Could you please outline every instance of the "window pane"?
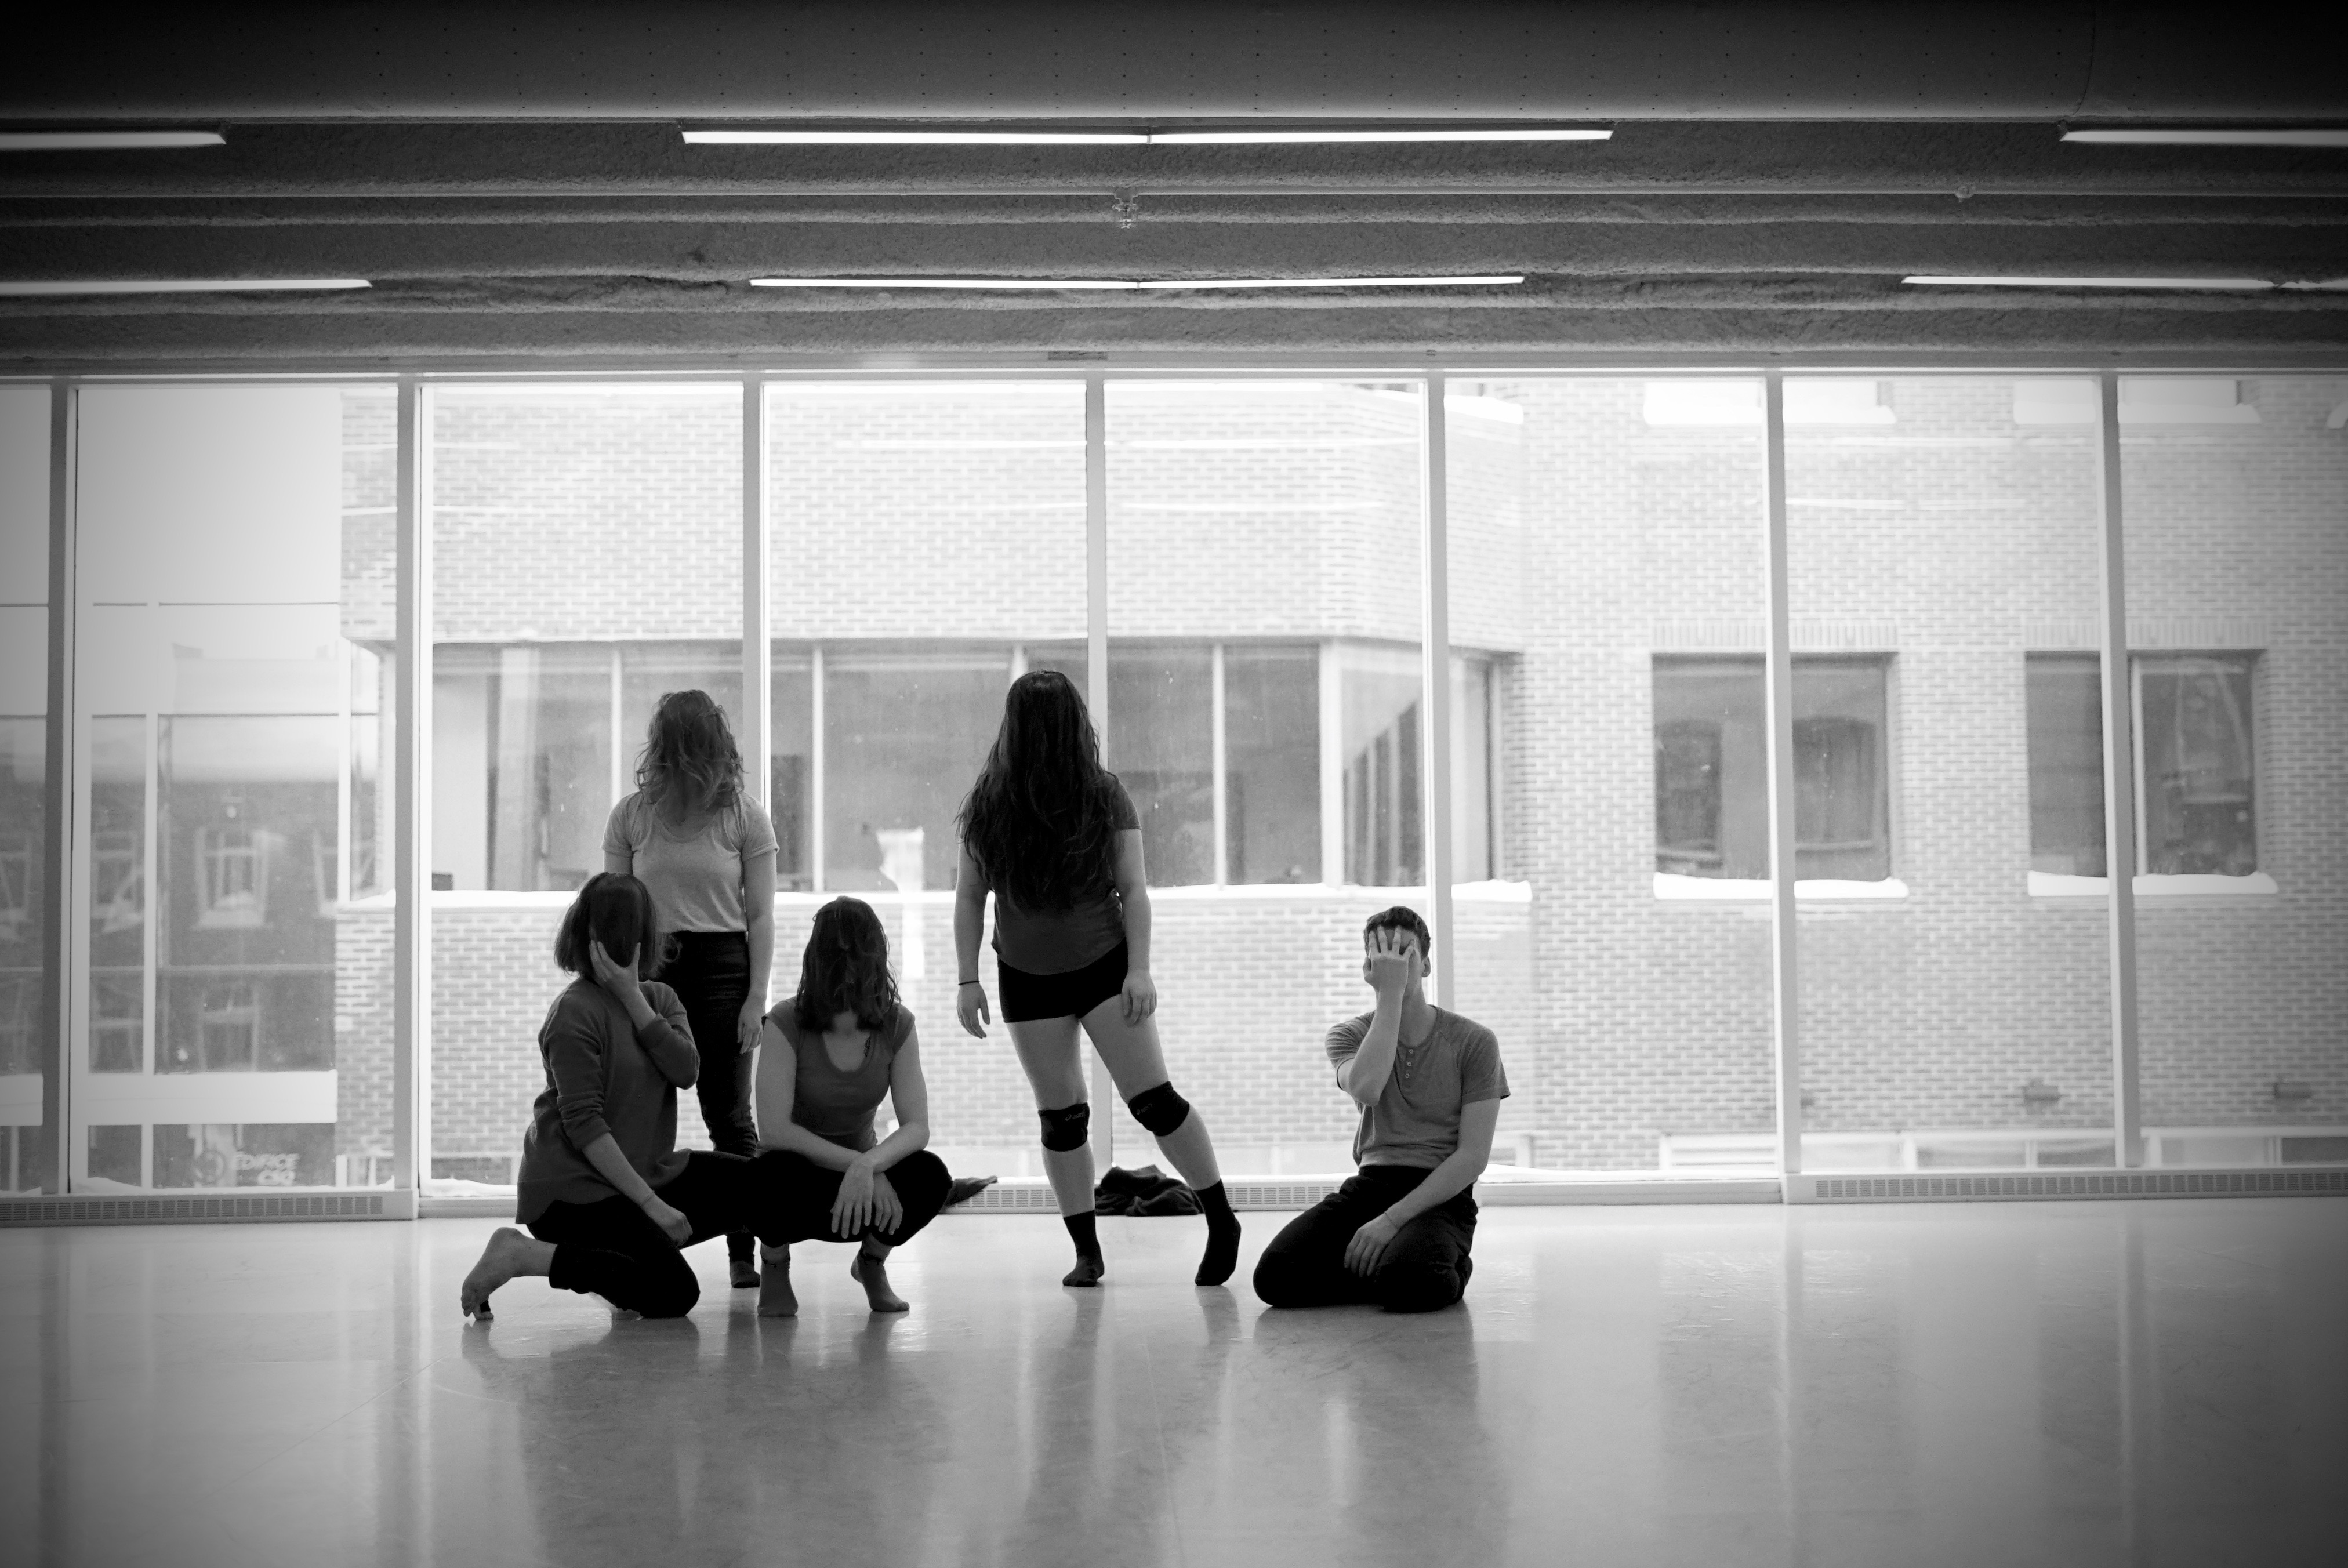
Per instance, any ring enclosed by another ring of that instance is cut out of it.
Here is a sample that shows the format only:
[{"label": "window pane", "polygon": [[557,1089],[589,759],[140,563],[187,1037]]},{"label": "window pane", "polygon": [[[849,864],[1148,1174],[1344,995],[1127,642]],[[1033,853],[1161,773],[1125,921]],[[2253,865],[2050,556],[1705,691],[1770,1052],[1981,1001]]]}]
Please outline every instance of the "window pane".
[{"label": "window pane", "polygon": [[1915,377],[1864,381],[1872,399],[1796,398],[1811,377],[1787,381],[1788,585],[1796,649],[1793,778],[1802,897],[1798,920],[1805,1169],[1995,1169],[2111,1162],[2107,948],[2101,913],[2045,881],[2057,854],[2075,876],[2099,822],[2093,665],[2065,650],[2094,648],[2098,611],[2099,506],[2092,426],[2039,424],[2032,383],[2009,377]]},{"label": "window pane", "polygon": [[1010,668],[1009,649],[934,647],[868,649],[828,655],[824,683],[826,764],[825,877],[827,890],[865,892],[886,889],[911,893],[952,887],[959,852],[953,820],[998,728]]},{"label": "window pane", "polygon": [[[388,689],[393,538],[386,490],[394,405],[385,387],[92,387],[82,394],[78,531],[84,588],[77,691],[88,738],[86,825],[75,856],[88,872],[87,908],[74,926],[89,974],[74,1029],[77,1183],[110,1186],[369,1185],[389,1179],[391,908],[380,897],[390,851]],[[226,1153],[209,1162],[188,1153],[191,1140]]]},{"label": "window pane", "polygon": [[[1067,379],[1045,382],[777,382],[767,387],[774,699],[770,768],[787,866],[794,811],[808,849],[796,874],[778,872],[777,990],[792,987],[812,911],[836,891],[870,899],[887,927],[903,996],[932,1038],[955,1037],[952,889],[960,854],[953,821],[1001,723],[1004,688],[1015,669],[1059,667],[1085,690],[1087,622],[1084,386]],[[987,1042],[928,1057],[932,1145],[956,1171],[1038,1175],[1032,1097],[1001,1029]]]},{"label": "window pane", "polygon": [[2248,659],[2147,657],[2137,660],[2143,779],[2145,872],[2157,874],[2246,876],[2259,869],[2254,804],[2251,661]]},{"label": "window pane", "polygon": [[2097,877],[2107,875],[2099,659],[2096,655],[2032,655],[2025,659],[2031,822],[2031,869],[2041,873]]},{"label": "window pane", "polygon": [[2340,636],[2348,586],[2348,446],[2341,429],[2348,377],[2276,376],[2255,377],[2122,377],[2122,477],[2137,738],[2138,974],[2142,1099],[2151,1159],[2167,1165],[2271,1163],[2335,1157],[2348,1129],[2348,1063],[2338,1020],[2348,1011],[2348,860],[2341,851],[2341,779],[2348,770],[2348,646]]},{"label": "window pane", "polygon": [[1213,656],[1207,646],[1116,642],[1109,650],[1109,712],[1115,716],[1117,743],[1107,760],[1132,799],[1140,820],[1147,873],[1151,886],[1208,885],[1216,882],[1212,714]]},{"label": "window pane", "polygon": [[1314,647],[1228,645],[1224,654],[1228,881],[1233,883],[1316,883],[1322,880],[1319,800],[1320,661]]},{"label": "window pane", "polygon": [[51,985],[45,938],[58,919],[48,883],[47,724],[49,389],[22,386],[0,387],[0,1191],[39,1191],[54,1143],[43,1124],[45,1084],[52,1047],[45,1026],[44,1000]]},{"label": "window pane", "polygon": [[[1346,1170],[1354,1110],[1330,1082],[1319,1043],[1333,1022],[1368,1003],[1358,979],[1359,924],[1372,911],[1402,900],[1426,907],[1421,709],[1421,400],[1417,384],[1302,380],[1112,381],[1106,387],[1109,655],[1107,754],[1142,813],[1149,881],[1167,893],[1153,903],[1153,975],[1162,999],[1157,1020],[1175,1079],[1211,1120],[1224,1169],[1243,1172]],[[1130,1144],[1155,1159],[1148,1139],[1118,1107],[1112,1113],[1120,1161]]]},{"label": "window pane", "polygon": [[[1494,1157],[1505,1165],[1574,1170],[1749,1173],[1773,1165],[1769,929],[1740,895],[1766,873],[1756,651],[1766,590],[1763,575],[1758,381],[1550,377],[1447,383],[1451,640],[1482,682],[1454,668],[1454,967],[1457,1006],[1497,1033],[1514,1093],[1503,1104]],[[1497,775],[1497,789],[1474,783],[1478,757]]]},{"label": "window pane", "polygon": [[[458,894],[436,911],[431,1189],[452,1193],[508,1183],[542,1071],[528,1042],[563,978],[551,962],[551,935],[566,894],[602,868],[602,835],[612,806],[631,789],[652,709],[664,691],[706,689],[738,728],[741,696],[742,396],[738,382],[700,384],[473,384],[428,387],[426,397],[434,576],[433,886]],[[680,1105],[680,1144],[705,1144],[692,1096]]]}]

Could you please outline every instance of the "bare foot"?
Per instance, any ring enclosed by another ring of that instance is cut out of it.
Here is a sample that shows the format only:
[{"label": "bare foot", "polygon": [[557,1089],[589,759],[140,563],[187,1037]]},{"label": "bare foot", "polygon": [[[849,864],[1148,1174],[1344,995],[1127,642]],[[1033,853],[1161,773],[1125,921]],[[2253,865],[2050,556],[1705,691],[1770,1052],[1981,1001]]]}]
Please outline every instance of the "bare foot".
[{"label": "bare foot", "polygon": [[909,1304],[892,1291],[886,1274],[885,1257],[877,1257],[860,1249],[852,1260],[849,1270],[850,1276],[864,1286],[871,1312],[880,1313],[900,1313],[909,1310]]},{"label": "bare foot", "polygon": [[791,1283],[788,1253],[785,1253],[778,1258],[771,1253],[763,1255],[761,1261],[757,1315],[764,1317],[795,1317],[798,1310],[798,1304]]},{"label": "bare foot", "polygon": [[501,1227],[493,1233],[481,1256],[464,1280],[459,1295],[462,1315],[477,1321],[489,1321],[493,1316],[489,1297],[498,1287],[522,1274],[544,1272],[533,1266],[537,1249],[543,1246],[513,1227]]}]

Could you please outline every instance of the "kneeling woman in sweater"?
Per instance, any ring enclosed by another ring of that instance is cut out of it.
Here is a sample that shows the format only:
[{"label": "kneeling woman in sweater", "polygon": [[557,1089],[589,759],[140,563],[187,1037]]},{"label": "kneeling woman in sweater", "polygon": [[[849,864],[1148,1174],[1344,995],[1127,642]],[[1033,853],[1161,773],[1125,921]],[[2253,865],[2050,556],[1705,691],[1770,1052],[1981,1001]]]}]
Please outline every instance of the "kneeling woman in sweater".
[{"label": "kneeling woman in sweater", "polygon": [[[947,1200],[952,1181],[943,1164],[927,1150],[927,1099],[913,1015],[901,1005],[890,970],[886,935],[875,911],[860,900],[840,896],[818,910],[805,951],[798,994],[767,1014],[755,1082],[757,1125],[767,1160],[781,1160],[778,1212],[761,1215],[761,1315],[795,1316],[798,1306],[789,1276],[789,1242],[820,1239],[860,1243],[850,1268],[875,1312],[904,1312],[908,1305],[890,1287],[886,1258],[933,1218]],[[877,1138],[875,1113],[885,1095],[892,1103],[897,1127],[885,1140]]]},{"label": "kneeling woman in sweater", "polygon": [[663,944],[650,892],[632,874],[605,872],[588,879],[559,928],[554,956],[574,979],[552,1004],[539,1036],[548,1084],[535,1103],[518,1181],[517,1219],[529,1230],[499,1229],[461,1287],[464,1315],[487,1321],[491,1292],[514,1276],[544,1275],[554,1287],[596,1295],[648,1318],[683,1316],[697,1303],[700,1284],[680,1249],[747,1223],[757,1229],[778,1202],[778,1161],[675,1149],[676,1092],[694,1086],[699,1059],[683,1006],[669,986],[644,977],[657,969]]}]

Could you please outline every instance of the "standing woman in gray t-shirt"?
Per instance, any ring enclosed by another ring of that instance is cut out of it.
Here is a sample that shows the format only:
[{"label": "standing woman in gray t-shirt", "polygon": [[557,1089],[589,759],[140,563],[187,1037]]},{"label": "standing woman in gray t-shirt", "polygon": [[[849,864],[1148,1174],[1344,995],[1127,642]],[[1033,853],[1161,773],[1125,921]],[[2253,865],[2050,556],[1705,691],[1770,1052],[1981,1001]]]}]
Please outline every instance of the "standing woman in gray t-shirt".
[{"label": "standing woman in gray t-shirt", "polygon": [[1077,1033],[1089,1036],[1135,1118],[1197,1193],[1208,1221],[1209,1241],[1195,1283],[1220,1285],[1235,1269],[1241,1230],[1225,1192],[1206,1125],[1169,1081],[1153,1016],[1158,996],[1149,974],[1151,918],[1138,815],[1117,779],[1100,765],[1098,738],[1074,685],[1058,671],[1039,669],[1011,683],[998,735],[959,817],[962,845],[954,925],[960,979],[957,1007],[964,1030],[982,1038],[990,1011],[978,965],[986,894],[995,894],[995,947],[1004,1018],[1039,1107],[1045,1166],[1078,1256],[1064,1284],[1093,1286],[1105,1274],[1095,1225],[1094,1165],[1087,1141],[1089,1109]]},{"label": "standing woman in gray t-shirt", "polygon": [[[717,1151],[748,1157],[759,1153],[751,1107],[753,1052],[760,1039],[772,957],[776,840],[767,814],[746,791],[742,758],[721,708],[703,691],[664,693],[656,707],[637,769],[638,789],[613,807],[604,835],[605,871],[635,875],[652,892],[661,929],[672,934],[675,949],[662,975],[685,1006],[699,1059],[697,1092],[704,1121]],[[739,1289],[759,1284],[752,1234],[746,1230],[727,1234],[730,1283]]]}]

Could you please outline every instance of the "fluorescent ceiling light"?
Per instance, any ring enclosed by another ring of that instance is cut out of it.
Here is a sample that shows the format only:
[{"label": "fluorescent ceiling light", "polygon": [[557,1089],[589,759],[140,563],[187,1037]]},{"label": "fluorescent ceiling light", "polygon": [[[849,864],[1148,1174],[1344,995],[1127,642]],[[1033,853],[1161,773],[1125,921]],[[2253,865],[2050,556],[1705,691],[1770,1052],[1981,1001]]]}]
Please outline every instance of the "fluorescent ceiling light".
[{"label": "fluorescent ceiling light", "polygon": [[1145,281],[1137,285],[1144,289],[1267,289],[1412,286],[1453,286],[1513,284],[1524,282],[1521,274],[1488,275],[1295,278],[1281,279],[1213,279],[1193,280],[1171,279]]},{"label": "fluorescent ceiling light", "polygon": [[949,289],[1048,291],[1067,289],[1131,291],[1142,286],[1136,282],[1122,280],[983,279],[919,278],[825,278],[765,277],[749,279],[752,287],[838,289]]},{"label": "fluorescent ceiling light", "polygon": [[1993,275],[1918,275],[1902,277],[1903,284],[1921,285],[1988,287],[2096,288],[2145,290],[2264,291],[2277,288],[2277,284],[2262,279],[2233,277],[2161,277]]},{"label": "fluorescent ceiling light", "polygon": [[0,281],[0,296],[34,296],[368,289],[372,286],[368,280],[350,278],[245,278],[242,279],[138,279]]},{"label": "fluorescent ceiling light", "polygon": [[1097,279],[806,278],[764,277],[748,280],[753,287],[839,289],[961,289],[1014,291],[1047,291],[1068,290],[1115,291],[1194,289],[1272,289],[1514,284],[1523,282],[1522,274],[1462,276],[1335,277],[1272,279],[1128,280]]},{"label": "fluorescent ceiling light", "polygon": [[1606,129],[1333,129],[1272,130],[1255,129],[1153,132],[1148,139],[1154,144],[1218,144],[1601,141],[1610,139],[1612,132]]},{"label": "fluorescent ceiling light", "polygon": [[2174,128],[2167,129],[2065,129],[2060,136],[2062,142],[2110,145],[2166,145],[2348,148],[2348,129],[2245,129]]},{"label": "fluorescent ceiling light", "polygon": [[686,129],[681,133],[685,143],[702,145],[1078,145],[1603,141],[1612,138],[1611,129],[1549,128],[1449,129],[1368,128],[1281,130],[1241,129],[1145,132],[1031,130],[987,131],[959,129]]},{"label": "fluorescent ceiling light", "polygon": [[783,145],[1139,145],[1151,139],[1141,132],[983,131],[965,130],[870,130],[689,129],[683,132],[683,139],[688,144]]},{"label": "fluorescent ceiling light", "polygon": [[196,130],[77,130],[30,131],[0,131],[0,151],[181,148],[224,145],[224,137],[218,132]]}]

